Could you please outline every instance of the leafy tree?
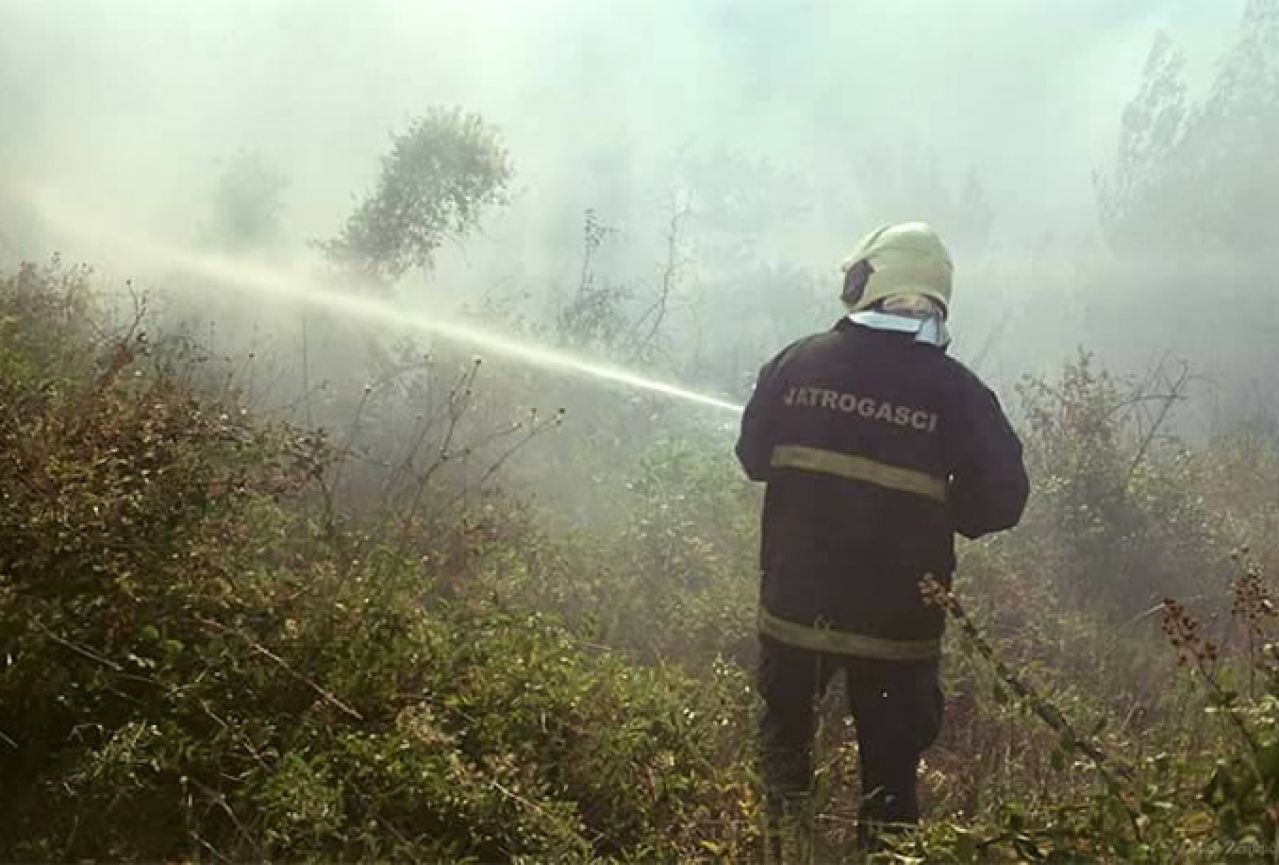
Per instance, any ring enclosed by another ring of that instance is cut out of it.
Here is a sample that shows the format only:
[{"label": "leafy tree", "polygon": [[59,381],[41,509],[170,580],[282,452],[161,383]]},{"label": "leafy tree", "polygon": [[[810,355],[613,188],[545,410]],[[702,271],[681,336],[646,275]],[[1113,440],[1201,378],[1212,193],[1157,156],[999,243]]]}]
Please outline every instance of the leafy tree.
[{"label": "leafy tree", "polygon": [[435,109],[413,121],[405,132],[393,135],[391,151],[382,158],[382,168],[373,191],[360,203],[336,237],[321,246],[332,262],[363,272],[379,282],[390,284],[414,267],[430,269],[439,246],[447,239],[460,237],[477,226],[486,207],[506,202],[505,192],[512,173],[511,162],[496,133],[479,115],[458,110]]}]

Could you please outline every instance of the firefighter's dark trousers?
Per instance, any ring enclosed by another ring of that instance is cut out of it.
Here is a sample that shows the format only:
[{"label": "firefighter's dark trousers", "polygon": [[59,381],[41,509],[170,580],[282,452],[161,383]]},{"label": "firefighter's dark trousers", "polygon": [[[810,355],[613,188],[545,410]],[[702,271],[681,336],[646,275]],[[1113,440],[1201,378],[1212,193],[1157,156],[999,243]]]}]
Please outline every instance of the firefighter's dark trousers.
[{"label": "firefighter's dark trousers", "polygon": [[878,825],[918,822],[916,774],[922,752],[934,742],[942,724],[943,700],[938,677],[938,661],[891,661],[848,657],[791,647],[761,635],[759,686],[764,703],[761,727],[762,766],[769,808],[775,812],[807,798],[811,784],[815,705],[837,672],[846,675],[846,689],[857,732],[862,793],[858,836],[865,842],[872,841]]}]

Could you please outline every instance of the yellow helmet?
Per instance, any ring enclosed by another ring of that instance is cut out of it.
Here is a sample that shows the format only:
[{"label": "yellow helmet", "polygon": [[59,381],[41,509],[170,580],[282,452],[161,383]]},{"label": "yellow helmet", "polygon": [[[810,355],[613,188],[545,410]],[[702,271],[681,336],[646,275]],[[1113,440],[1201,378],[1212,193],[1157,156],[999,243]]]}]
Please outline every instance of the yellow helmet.
[{"label": "yellow helmet", "polygon": [[841,266],[845,275],[841,299],[851,313],[866,310],[889,298],[913,295],[927,297],[940,305],[944,313],[948,312],[952,290],[953,265],[949,253],[936,232],[926,223],[912,222],[885,226],[864,237]]}]

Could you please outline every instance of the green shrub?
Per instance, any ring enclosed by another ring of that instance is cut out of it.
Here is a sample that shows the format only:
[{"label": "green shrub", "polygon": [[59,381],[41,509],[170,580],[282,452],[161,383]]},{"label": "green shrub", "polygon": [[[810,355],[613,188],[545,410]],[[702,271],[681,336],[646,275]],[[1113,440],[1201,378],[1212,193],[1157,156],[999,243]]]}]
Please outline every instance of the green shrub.
[{"label": "green shrub", "polygon": [[[0,409],[0,770],[7,798],[0,816],[0,859],[407,859],[437,861],[740,860],[758,853],[758,795],[752,756],[754,699],[743,667],[752,656],[758,490],[739,476],[725,445],[675,433],[651,445],[634,467],[626,498],[592,525],[560,533],[490,486],[475,495],[414,450],[437,450],[428,418],[417,425],[398,487],[350,474],[355,428],[334,448],[321,436],[260,420],[236,402],[236,389],[201,372],[198,355],[153,348],[140,319],[103,339],[84,273],[53,265],[0,281]],[[958,589],[998,641],[1002,670],[952,629],[947,659],[948,723],[920,778],[932,819],[893,855],[943,861],[1168,861],[1190,849],[1216,860],[1274,848],[1276,720],[1270,598],[1260,565],[1240,571],[1233,643],[1205,633],[1181,606],[1146,606],[1152,591],[1211,589],[1222,537],[1266,528],[1274,452],[1263,442],[1232,438],[1207,453],[1138,433],[1115,408],[1131,396],[1083,357],[1055,382],[1029,383],[1027,449],[1037,485],[1026,525],[1010,536],[963,546]],[[857,770],[851,725],[826,724],[818,761],[819,820],[829,852],[851,844]],[[1159,611],[1194,676],[1174,678],[1175,659],[1153,637]],[[475,377],[468,366],[439,417],[454,418]],[[443,440],[468,453],[470,432],[447,422]],[[391,444],[397,428],[368,410],[361,417]],[[1028,695],[1009,684],[1007,670],[1035,685]],[[1103,772],[1089,748],[1110,755]]]},{"label": "green shrub", "polygon": [[1170,410],[1184,395],[1188,376],[1168,381],[1159,369],[1144,383],[1126,383],[1096,369],[1092,357],[1083,351],[1055,380],[1027,379],[1019,389],[1024,404],[1026,459],[1035,485],[1023,526],[1013,537],[1026,543],[1026,553],[1073,607],[1090,606],[1095,610],[1128,617],[1141,613],[1169,594],[1224,593],[1228,581],[1220,563],[1222,550],[1229,547],[1202,498],[1205,470],[1202,459],[1168,434],[1166,424]]},{"label": "green shrub", "polygon": [[642,666],[583,640],[549,616],[514,607],[492,591],[542,567],[481,518],[411,526],[441,533],[383,545],[354,521],[339,528],[298,496],[330,470],[335,455],[318,437],[262,423],[235,405],[212,401],[170,370],[147,365],[147,342],[139,332],[100,363],[67,368],[58,388],[43,386],[57,360],[11,343],[1,369],[41,370],[0,380],[0,643],[6,647],[0,686],[0,768],[8,797],[0,819],[0,858],[29,860],[226,858],[235,859],[677,859],[717,851],[730,856],[752,842],[753,790],[743,731],[753,703],[738,669],[720,663],[698,680],[672,666]]}]

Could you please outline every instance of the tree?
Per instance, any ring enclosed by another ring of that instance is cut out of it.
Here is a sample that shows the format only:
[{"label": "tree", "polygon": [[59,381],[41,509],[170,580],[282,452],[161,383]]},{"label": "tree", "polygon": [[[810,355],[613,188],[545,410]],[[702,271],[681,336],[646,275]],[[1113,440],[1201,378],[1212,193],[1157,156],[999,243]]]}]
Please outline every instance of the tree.
[{"label": "tree", "polygon": [[1122,115],[1114,167],[1098,179],[1101,225],[1112,256],[1090,280],[1108,288],[1094,295],[1096,305],[1086,324],[1094,341],[1109,339],[1133,359],[1136,353],[1152,355],[1173,349],[1218,383],[1214,393],[1218,423],[1244,415],[1270,417],[1279,414],[1279,392],[1269,371],[1279,359],[1279,318],[1273,311],[1279,265],[1279,162],[1274,157],[1274,142],[1279,136],[1279,0],[1248,0],[1235,43],[1219,60],[1212,84],[1201,100],[1188,99],[1181,54],[1164,35],[1157,38],[1147,61],[1141,87]]},{"label": "tree", "polygon": [[241,150],[228,159],[217,179],[213,194],[212,230],[215,241],[234,250],[243,250],[268,244],[278,238],[283,193],[288,184],[287,179],[275,164],[257,150]]},{"label": "tree", "polygon": [[606,353],[616,348],[624,335],[627,323],[625,305],[632,295],[625,286],[601,281],[596,271],[596,257],[609,238],[618,233],[618,229],[603,222],[594,209],[587,209],[584,214],[582,263],[577,288],[572,297],[557,313],[555,323],[557,342],[575,349],[592,349]]},{"label": "tree", "polygon": [[1206,251],[1247,254],[1279,243],[1279,221],[1273,218],[1274,203],[1279,199],[1279,173],[1273,155],[1273,142],[1279,133],[1279,0],[1248,0],[1237,42],[1220,61],[1212,87],[1203,102],[1189,105],[1183,76],[1184,62],[1181,52],[1163,34],[1157,37],[1147,61],[1142,86],[1122,115],[1115,167],[1108,177],[1098,177],[1099,205],[1107,239],[1116,251],[1139,253],[1175,249],[1200,256]]},{"label": "tree", "polygon": [[512,174],[511,162],[496,133],[480,116],[457,109],[435,109],[413,121],[405,132],[393,135],[391,151],[382,158],[381,171],[374,189],[349,216],[339,235],[321,245],[330,262],[358,271],[382,284],[392,283],[413,267],[430,269],[439,246],[447,239],[458,239],[477,226],[486,208],[506,202],[506,188]]}]

